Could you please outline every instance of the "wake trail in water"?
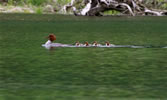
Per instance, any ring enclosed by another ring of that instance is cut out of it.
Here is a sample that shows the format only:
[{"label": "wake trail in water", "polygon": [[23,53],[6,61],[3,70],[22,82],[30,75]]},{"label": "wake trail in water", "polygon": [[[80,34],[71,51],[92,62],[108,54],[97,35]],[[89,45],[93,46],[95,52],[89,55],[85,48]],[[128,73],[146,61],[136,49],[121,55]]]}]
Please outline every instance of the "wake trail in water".
[{"label": "wake trail in water", "polygon": [[129,45],[113,45],[113,44],[109,46],[104,45],[92,46],[94,45],[85,46],[83,45],[79,46],[68,44],[55,43],[51,43],[53,44],[47,45],[43,44],[41,45],[47,49],[49,49],[55,47],[64,47],[79,48],[87,48],[91,47],[104,48],[167,48],[167,46],[143,46]]}]

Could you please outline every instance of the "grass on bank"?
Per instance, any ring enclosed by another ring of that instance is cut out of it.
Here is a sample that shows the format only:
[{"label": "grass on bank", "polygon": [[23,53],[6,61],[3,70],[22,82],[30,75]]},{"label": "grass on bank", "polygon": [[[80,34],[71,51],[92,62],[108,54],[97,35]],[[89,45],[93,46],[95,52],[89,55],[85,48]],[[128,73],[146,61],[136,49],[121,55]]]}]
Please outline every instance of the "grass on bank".
[{"label": "grass on bank", "polygon": [[28,5],[41,6],[43,5],[56,3],[60,5],[63,5],[68,3],[72,0],[8,0],[8,4],[11,5]]},{"label": "grass on bank", "polygon": [[[0,12],[5,13],[34,13],[38,14],[51,13],[59,13],[59,12],[65,4],[69,3],[72,0],[53,0],[55,1],[51,0],[9,0],[7,4],[0,4]],[[55,10],[56,12],[53,11]]]}]

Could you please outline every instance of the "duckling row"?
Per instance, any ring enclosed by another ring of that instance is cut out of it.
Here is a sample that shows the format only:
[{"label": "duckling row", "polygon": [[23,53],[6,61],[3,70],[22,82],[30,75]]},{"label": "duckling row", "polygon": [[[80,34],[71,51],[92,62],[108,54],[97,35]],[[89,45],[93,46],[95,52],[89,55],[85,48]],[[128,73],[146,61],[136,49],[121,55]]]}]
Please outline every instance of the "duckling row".
[{"label": "duckling row", "polygon": [[[79,46],[84,46],[88,47],[89,46],[102,46],[102,44],[100,44],[96,41],[95,41],[91,44],[90,44],[86,41],[87,42],[83,42],[85,43],[83,44],[78,41],[75,43],[75,46],[81,47]],[[114,44],[110,44],[109,41],[106,41],[105,44],[105,46],[109,46],[107,47],[112,46],[116,46]]]}]

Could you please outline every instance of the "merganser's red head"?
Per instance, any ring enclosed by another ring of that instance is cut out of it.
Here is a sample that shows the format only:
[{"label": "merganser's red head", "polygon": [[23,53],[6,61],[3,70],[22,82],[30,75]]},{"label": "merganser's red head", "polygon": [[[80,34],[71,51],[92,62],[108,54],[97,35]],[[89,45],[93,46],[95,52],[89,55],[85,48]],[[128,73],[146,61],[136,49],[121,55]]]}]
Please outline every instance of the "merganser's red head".
[{"label": "merganser's red head", "polygon": [[54,34],[50,34],[48,37],[50,41],[52,41],[56,40],[56,36]]},{"label": "merganser's red head", "polygon": [[89,46],[89,44],[86,40],[85,45],[85,46]]}]

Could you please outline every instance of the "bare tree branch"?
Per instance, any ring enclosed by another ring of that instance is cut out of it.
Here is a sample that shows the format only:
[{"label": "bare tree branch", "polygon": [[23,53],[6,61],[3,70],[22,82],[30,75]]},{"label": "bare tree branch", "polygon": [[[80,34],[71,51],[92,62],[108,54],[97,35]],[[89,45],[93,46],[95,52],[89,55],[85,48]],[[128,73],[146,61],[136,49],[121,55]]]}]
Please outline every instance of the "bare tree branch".
[{"label": "bare tree branch", "polygon": [[71,0],[71,2],[63,7],[62,10],[62,12],[66,13],[68,9],[68,8],[72,8],[73,11],[75,15],[90,16],[98,16],[102,14],[104,12],[110,10],[115,10],[125,14],[133,16],[138,15],[151,15],[160,16],[167,15],[167,11],[158,11],[149,9],[142,3],[145,1],[141,0],[84,0],[84,2],[82,2],[85,6],[83,8],[79,9],[76,8],[74,2],[76,2],[76,0]]}]

